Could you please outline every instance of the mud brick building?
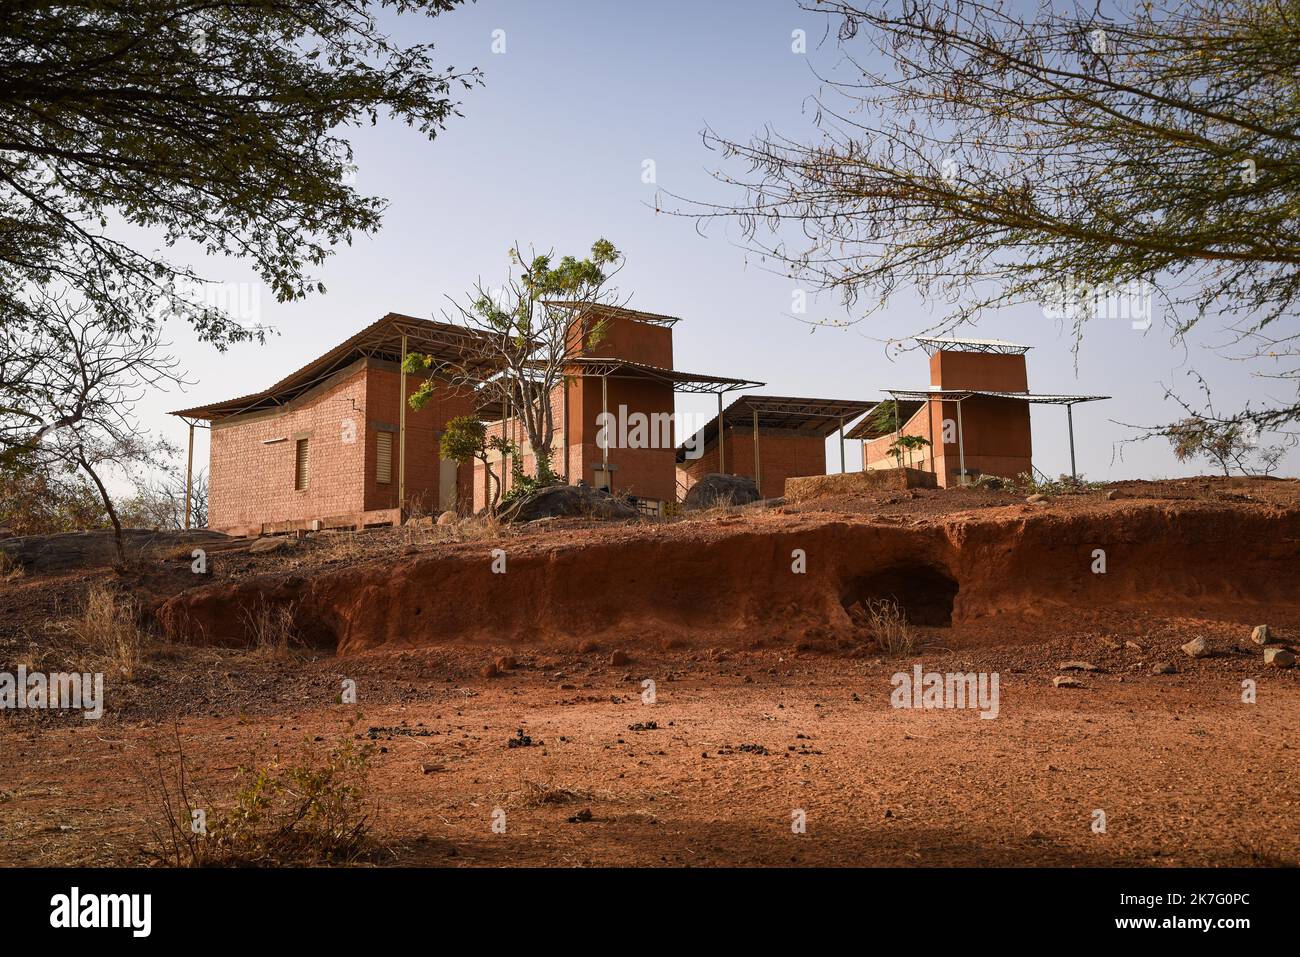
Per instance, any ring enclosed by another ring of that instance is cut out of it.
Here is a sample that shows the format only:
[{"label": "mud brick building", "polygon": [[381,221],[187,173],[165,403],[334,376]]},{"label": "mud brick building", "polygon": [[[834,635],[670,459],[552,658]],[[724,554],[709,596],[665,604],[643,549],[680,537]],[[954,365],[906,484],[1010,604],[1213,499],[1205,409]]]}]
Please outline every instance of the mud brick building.
[{"label": "mud brick building", "polygon": [[[483,355],[474,332],[460,326],[391,313],[262,392],[174,412],[190,425],[190,469],[195,427],[211,428],[208,527],[233,534],[255,535],[296,530],[398,524],[413,511],[470,511],[482,508],[490,498],[483,464],[463,465],[440,457],[440,442],[447,423],[456,416],[475,415],[488,424],[489,434],[510,436],[517,445],[525,474],[535,473],[535,458],[516,414],[487,402],[462,382],[436,384],[431,400],[417,413],[406,403],[425,377],[401,374],[402,356],[414,351],[463,367],[466,355]],[[676,391],[719,393],[763,384],[749,380],[688,373],[673,368],[672,329],[678,318],[614,307],[584,310],[573,324],[564,384],[553,391],[555,470],[566,478],[634,497],[648,514],[677,499],[673,414]],[[618,424],[641,415],[654,429],[632,434]],[[509,489],[513,462],[504,456],[493,468]],[[604,413],[612,417],[607,448],[600,443]]]},{"label": "mud brick building", "polygon": [[404,387],[408,398],[419,385],[422,377],[401,375],[400,360],[407,349],[445,357],[460,355],[467,332],[462,327],[391,313],[262,392],[172,413],[189,422],[192,452],[193,429],[204,422],[211,429],[208,527],[234,534],[252,535],[298,529],[394,524],[401,520],[401,501],[433,511],[470,501],[472,470],[440,458],[439,441],[447,420],[473,412],[473,395],[447,384],[435,390],[431,401],[417,413],[399,398]]},{"label": "mud brick building", "polygon": [[900,462],[888,449],[899,435],[917,435],[929,440],[930,446],[903,455],[903,464],[934,473],[940,486],[946,487],[971,481],[981,475],[1011,477],[1033,472],[1030,409],[1033,404],[1063,405],[1067,412],[1072,473],[1077,475],[1074,452],[1073,405],[1103,399],[1107,396],[1029,393],[1025,353],[1031,347],[997,340],[942,338],[919,338],[918,342],[930,357],[930,388],[921,390],[886,389],[897,404],[899,428],[883,428],[873,410],[846,435],[861,442],[865,470],[896,468]]},{"label": "mud brick building", "polygon": [[[706,474],[721,472],[753,476],[764,498],[784,496],[786,478],[826,474],[826,440],[838,430],[841,434],[841,472],[843,468],[844,427],[877,404],[865,401],[786,397],[745,394],[737,398],[688,442],[677,448],[677,459],[680,484],[687,489]],[[693,451],[703,453],[692,458]]]}]

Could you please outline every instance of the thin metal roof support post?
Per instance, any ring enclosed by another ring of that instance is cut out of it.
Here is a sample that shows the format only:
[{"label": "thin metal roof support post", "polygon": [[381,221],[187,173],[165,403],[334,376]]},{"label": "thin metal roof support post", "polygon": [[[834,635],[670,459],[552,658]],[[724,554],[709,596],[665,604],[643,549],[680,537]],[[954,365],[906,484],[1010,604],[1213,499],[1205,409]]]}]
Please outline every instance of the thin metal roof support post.
[{"label": "thin metal roof support post", "polygon": [[503,442],[501,465],[502,469],[501,486],[504,493],[507,488],[507,476],[510,472],[509,465],[509,444],[512,438],[512,431],[510,427],[513,394],[509,394],[504,407],[504,414],[501,425],[501,430]]},{"label": "thin metal roof support post", "polygon": [[719,390],[716,394],[718,409],[718,447],[719,463],[718,470],[720,474],[725,474],[725,424],[723,414],[723,394]]},{"label": "thin metal roof support post", "polygon": [[185,528],[190,531],[191,525],[192,503],[192,474],[193,456],[194,424],[192,420],[188,423],[188,448],[186,478]]},{"label": "thin metal roof support post", "polygon": [[1077,482],[1078,478],[1076,464],[1073,426],[1072,419],[1072,403],[1066,403],[1070,450],[1071,466],[1071,472],[1073,481]]},{"label": "thin metal roof support post", "polygon": [[759,415],[756,409],[752,412],[753,430],[754,460],[755,484],[759,489],[760,497],[762,497],[761,484],[761,468],[760,451],[759,428]]},{"label": "thin metal roof support post", "polygon": [[[406,497],[405,491],[406,437],[407,381],[406,363],[407,353],[407,336],[404,332],[401,337],[401,354],[399,400],[399,427],[398,500],[399,516],[404,522],[404,513]],[[364,485],[365,478],[363,474],[362,480]]]},{"label": "thin metal roof support post", "polygon": [[937,465],[934,452],[933,433],[933,404],[928,399],[926,402],[928,425],[928,436],[930,444],[929,448],[930,468],[931,474],[937,475]]},{"label": "thin metal roof support post", "polygon": [[964,453],[964,437],[962,419],[962,399],[957,399],[957,422],[959,453],[959,486],[964,486],[966,483],[966,471]]},{"label": "thin metal roof support post", "polygon": [[841,474],[846,473],[845,446],[845,441],[844,416],[839,416],[839,439],[841,466]]},{"label": "thin metal roof support post", "polygon": [[612,494],[614,490],[611,476],[608,467],[608,452],[610,433],[607,403],[607,375],[601,375],[602,423],[605,431],[602,445],[602,466],[607,490]]}]

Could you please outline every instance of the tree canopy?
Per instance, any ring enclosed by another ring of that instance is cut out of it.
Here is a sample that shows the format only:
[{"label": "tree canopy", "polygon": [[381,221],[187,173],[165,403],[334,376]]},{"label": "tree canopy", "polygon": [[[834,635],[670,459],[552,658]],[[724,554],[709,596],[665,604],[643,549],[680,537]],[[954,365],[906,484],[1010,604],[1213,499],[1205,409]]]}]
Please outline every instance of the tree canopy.
[{"label": "tree canopy", "polygon": [[6,323],[38,325],[43,321],[30,289],[65,287],[92,307],[96,324],[115,332],[156,323],[160,315],[180,315],[206,340],[221,346],[262,333],[201,296],[203,275],[112,235],[118,222],[159,231],[168,245],[190,240],[209,255],[227,255],[248,261],[277,300],[292,300],[322,288],[312,274],[336,245],[378,228],[385,201],[359,193],[351,183],[352,151],[343,129],[389,114],[433,138],[458,111],[454,93],[479,81],[478,71],[435,66],[431,44],[398,44],[381,30],[376,14],[384,9],[435,15],[457,6],[461,0],[101,0],[8,0],[0,29],[0,312]]}]

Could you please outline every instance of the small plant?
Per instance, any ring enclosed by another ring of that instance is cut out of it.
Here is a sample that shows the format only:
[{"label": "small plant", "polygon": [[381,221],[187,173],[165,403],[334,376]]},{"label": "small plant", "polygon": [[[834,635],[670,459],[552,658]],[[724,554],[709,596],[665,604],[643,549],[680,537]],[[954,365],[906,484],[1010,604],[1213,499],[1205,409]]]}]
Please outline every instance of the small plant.
[{"label": "small plant", "polygon": [[1104,482],[1090,482],[1081,477],[1077,478],[1062,474],[1055,481],[1044,477],[1040,478],[1029,472],[1019,474],[1014,480],[1003,480],[1010,491],[1026,495],[1039,494],[1052,496],[1096,491],[1104,487]]},{"label": "small plant", "polygon": [[[455,417],[448,421],[440,441],[441,458],[453,460],[464,466],[476,459],[484,463],[487,484],[492,488],[491,509],[495,510],[501,497],[501,480],[492,468],[489,454],[495,452],[505,456],[517,456],[517,450],[514,444],[500,436],[487,436],[487,426],[473,415]],[[416,396],[412,396],[412,406],[418,408],[415,404]]]},{"label": "small plant", "polygon": [[148,823],[155,846],[147,853],[169,866],[281,866],[344,865],[354,863],[371,851],[370,830],[371,815],[366,811],[369,767],[373,745],[358,746],[348,738],[323,755],[312,750],[306,763],[284,766],[277,761],[258,767],[241,767],[237,774],[238,787],[228,808],[201,808],[195,797],[179,734],[175,741],[175,761],[155,749],[154,762],[142,779],[158,815]]},{"label": "small plant", "polygon": [[904,434],[896,437],[887,450],[901,465],[905,453],[907,461],[907,466],[911,468],[914,452],[922,452],[922,461],[924,454],[923,450],[931,444],[930,440],[920,435]]}]

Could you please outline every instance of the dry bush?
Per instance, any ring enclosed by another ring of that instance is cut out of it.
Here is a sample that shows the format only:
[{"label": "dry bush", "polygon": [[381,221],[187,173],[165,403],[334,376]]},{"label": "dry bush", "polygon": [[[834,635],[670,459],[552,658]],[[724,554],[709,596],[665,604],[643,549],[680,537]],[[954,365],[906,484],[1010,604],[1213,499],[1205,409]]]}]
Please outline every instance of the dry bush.
[{"label": "dry bush", "polygon": [[[367,812],[368,763],[374,745],[357,746],[349,737],[323,754],[309,743],[306,763],[285,766],[276,761],[255,768],[256,762],[237,770],[237,788],[228,806],[221,809],[196,799],[180,738],[176,733],[173,755],[154,749],[152,762],[141,771],[140,779],[153,814],[146,823],[154,844],[144,852],[167,867],[243,867],[345,865],[361,860],[375,850],[370,835],[371,813]],[[196,811],[202,811],[201,826],[196,826]]]},{"label": "dry bush", "polygon": [[139,625],[139,609],[134,599],[121,593],[105,582],[94,582],[89,585],[78,613],[62,622],[60,630],[73,636],[95,670],[116,673],[129,680],[133,680],[149,638]]},{"label": "dry bush", "polygon": [[327,531],[318,534],[313,540],[314,547],[325,562],[342,562],[347,563],[359,561],[365,557],[366,552],[355,531]]},{"label": "dry bush", "polygon": [[862,600],[857,606],[861,611],[861,619],[863,624],[871,633],[882,651],[892,654],[911,654],[916,647],[916,636],[906,619],[906,615],[897,603],[890,599],[869,599]]},{"label": "dry bush", "polygon": [[246,632],[251,637],[254,653],[272,659],[282,659],[287,657],[293,645],[299,644],[296,626],[296,603],[273,605],[262,599],[253,609],[245,608],[241,610]]}]

